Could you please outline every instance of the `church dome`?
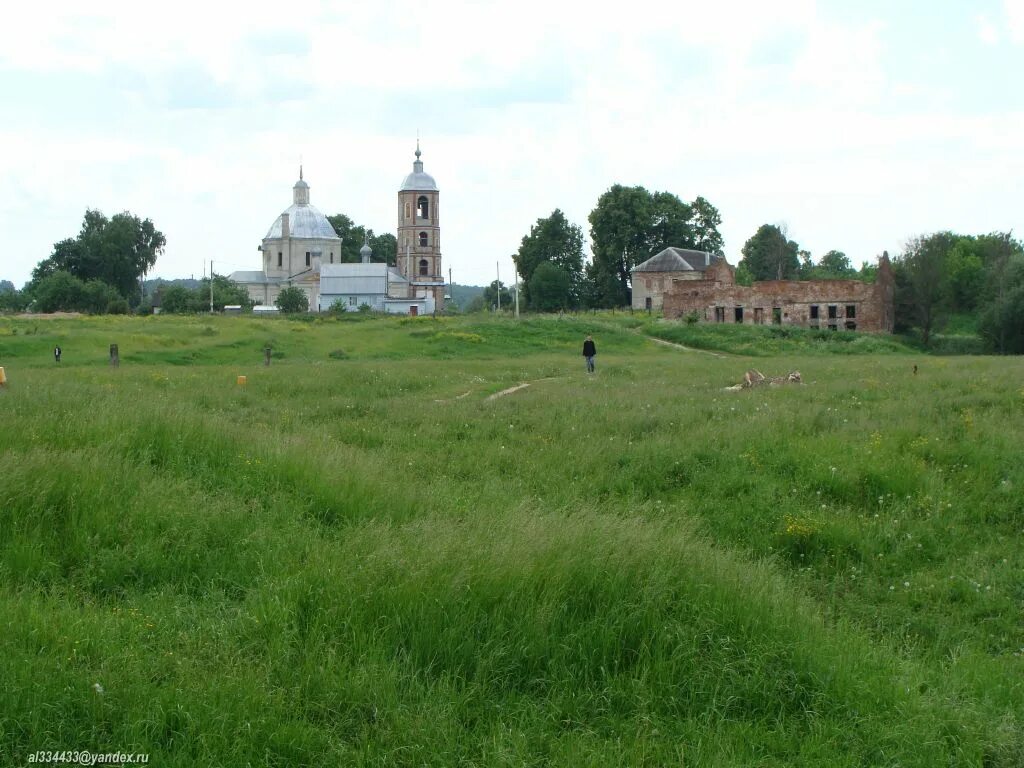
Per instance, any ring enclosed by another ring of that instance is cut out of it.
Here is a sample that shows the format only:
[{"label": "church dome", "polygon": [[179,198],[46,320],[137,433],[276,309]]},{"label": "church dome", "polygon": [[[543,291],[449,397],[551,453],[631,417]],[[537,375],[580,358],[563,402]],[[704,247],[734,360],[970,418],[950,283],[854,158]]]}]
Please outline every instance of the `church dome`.
[{"label": "church dome", "polygon": [[282,235],[282,220],[284,215],[288,213],[290,236],[297,238],[340,239],[328,220],[315,206],[308,204],[293,204],[277,218],[267,233],[265,239],[280,239]]},{"label": "church dome", "polygon": [[423,171],[423,164],[420,159],[421,153],[417,142],[417,148],[415,153],[416,159],[413,165],[413,172],[406,176],[399,191],[437,191],[438,189],[434,178]]},{"label": "church dome", "polygon": [[289,221],[289,236],[296,238],[327,239],[340,239],[327,218],[314,206],[309,203],[309,184],[303,180],[303,172],[300,165],[299,179],[293,187],[293,204],[276,219],[264,239],[269,240],[283,238],[283,218],[287,213]]}]

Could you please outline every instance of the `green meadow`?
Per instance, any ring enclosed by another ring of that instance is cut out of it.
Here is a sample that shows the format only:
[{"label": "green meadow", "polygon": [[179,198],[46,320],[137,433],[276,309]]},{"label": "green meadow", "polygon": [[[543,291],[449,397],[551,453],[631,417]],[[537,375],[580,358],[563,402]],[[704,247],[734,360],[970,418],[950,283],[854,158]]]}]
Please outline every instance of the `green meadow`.
[{"label": "green meadow", "polygon": [[[1024,362],[1020,358],[928,356],[889,338],[677,326],[638,316],[605,314],[512,320],[503,318],[0,318],[0,360],[9,382],[0,392],[0,765],[23,766],[37,749],[144,752],[158,766],[968,766],[1014,768],[1024,765]],[[800,370],[804,385],[726,392],[750,367],[772,376]],[[597,374],[587,377],[579,349],[588,331],[598,343]],[[119,344],[121,367],[107,366],[109,344]]]}]

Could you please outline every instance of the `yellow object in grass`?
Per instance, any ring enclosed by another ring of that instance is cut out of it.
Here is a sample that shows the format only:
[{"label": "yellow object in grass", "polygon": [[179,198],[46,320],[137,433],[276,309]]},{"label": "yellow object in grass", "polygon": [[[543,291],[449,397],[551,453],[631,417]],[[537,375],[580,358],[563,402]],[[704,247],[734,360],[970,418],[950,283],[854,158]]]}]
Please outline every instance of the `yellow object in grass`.
[{"label": "yellow object in grass", "polygon": [[244,375],[241,375],[237,376],[237,385],[240,386],[245,386],[247,382],[247,377]]}]

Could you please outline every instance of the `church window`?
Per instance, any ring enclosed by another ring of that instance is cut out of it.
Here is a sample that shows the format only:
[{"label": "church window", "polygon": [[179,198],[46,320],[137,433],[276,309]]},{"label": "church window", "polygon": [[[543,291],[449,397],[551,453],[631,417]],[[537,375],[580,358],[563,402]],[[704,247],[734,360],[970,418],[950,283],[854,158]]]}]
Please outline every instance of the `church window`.
[{"label": "church window", "polygon": [[426,196],[419,196],[417,203],[417,212],[419,217],[425,219],[429,218],[429,202]]},{"label": "church window", "polygon": [[330,252],[330,263],[333,264],[333,252],[334,251]]},{"label": "church window", "polygon": [[305,252],[305,264],[307,267],[310,266],[311,260],[311,256],[310,252]]},{"label": "church window", "polygon": [[429,262],[425,259],[421,259],[419,263],[419,275],[424,276],[428,275]]},{"label": "church window", "polygon": [[351,296],[349,298],[349,306],[356,306],[357,297]]},{"label": "church window", "polygon": [[277,257],[277,266],[282,268],[283,264],[283,256],[282,252],[278,252]]},{"label": "church window", "polygon": [[419,245],[422,247],[426,247],[428,244],[428,234],[425,232],[419,232]]}]

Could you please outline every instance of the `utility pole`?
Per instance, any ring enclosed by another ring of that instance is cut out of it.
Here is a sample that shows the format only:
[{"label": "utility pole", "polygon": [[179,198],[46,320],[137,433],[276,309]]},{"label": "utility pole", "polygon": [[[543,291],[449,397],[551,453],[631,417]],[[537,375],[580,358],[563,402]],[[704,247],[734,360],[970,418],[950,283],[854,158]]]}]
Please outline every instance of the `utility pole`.
[{"label": "utility pole", "polygon": [[496,283],[497,305],[497,311],[501,311],[501,296],[500,291],[501,287],[500,276],[500,263],[496,261],[497,279]]},{"label": "utility pole", "polygon": [[210,313],[212,314],[214,311],[213,286],[213,260],[211,260],[210,265]]},{"label": "utility pole", "polygon": [[519,290],[518,275],[518,271],[516,268],[515,275],[515,317],[518,321],[519,317]]}]

